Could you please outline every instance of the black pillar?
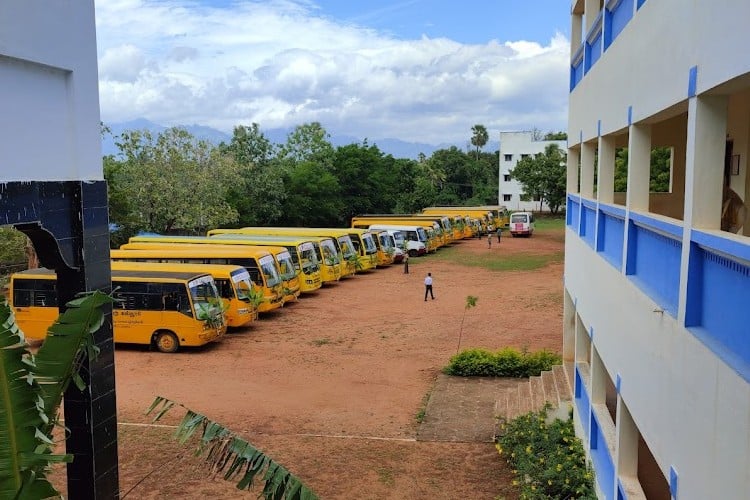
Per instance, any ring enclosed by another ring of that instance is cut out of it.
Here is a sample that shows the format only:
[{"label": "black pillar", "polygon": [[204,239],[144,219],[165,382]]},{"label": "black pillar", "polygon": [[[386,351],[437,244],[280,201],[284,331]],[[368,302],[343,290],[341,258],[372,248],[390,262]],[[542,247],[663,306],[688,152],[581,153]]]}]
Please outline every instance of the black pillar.
[{"label": "black pillar", "polygon": [[[109,293],[111,289],[107,196],[106,183],[102,181],[12,182],[0,185],[0,224],[11,224],[29,236],[43,266],[53,269],[57,272],[57,290],[61,312],[65,303],[84,291],[100,290]],[[71,431],[66,443],[67,452],[74,455],[74,461],[67,466],[68,497],[72,499],[108,499],[119,498],[114,352],[111,307],[105,306],[105,322],[94,335],[94,341],[101,351],[95,360],[84,359],[80,375],[87,386],[82,392],[72,383],[64,395],[65,425]]]}]

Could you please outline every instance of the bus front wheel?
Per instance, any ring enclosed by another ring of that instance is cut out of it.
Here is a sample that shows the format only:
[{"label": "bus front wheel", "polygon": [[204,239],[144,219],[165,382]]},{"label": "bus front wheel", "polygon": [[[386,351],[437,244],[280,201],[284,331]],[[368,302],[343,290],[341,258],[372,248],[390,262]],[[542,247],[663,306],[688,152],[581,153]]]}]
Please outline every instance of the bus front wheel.
[{"label": "bus front wheel", "polygon": [[177,336],[173,333],[169,331],[160,331],[155,334],[154,343],[156,347],[160,352],[165,353],[173,353],[177,351],[179,347],[179,342]]},{"label": "bus front wheel", "polygon": [[418,251],[414,249],[409,249],[408,251],[408,255],[411,257],[417,257],[418,255]]}]

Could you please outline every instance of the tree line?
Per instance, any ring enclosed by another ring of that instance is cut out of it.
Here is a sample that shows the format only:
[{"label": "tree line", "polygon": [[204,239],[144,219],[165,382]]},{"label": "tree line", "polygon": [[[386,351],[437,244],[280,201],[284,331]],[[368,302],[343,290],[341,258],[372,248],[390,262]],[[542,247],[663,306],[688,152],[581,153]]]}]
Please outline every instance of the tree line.
[{"label": "tree line", "polygon": [[199,234],[212,227],[273,226],[348,226],[352,216],[361,213],[412,213],[431,205],[466,205],[497,204],[498,170],[497,154],[482,151],[488,140],[486,128],[479,124],[472,128],[473,151],[464,151],[456,147],[437,150],[429,156],[422,155],[416,160],[393,157],[367,141],[335,147],[330,143],[330,135],[320,123],[312,122],[295,127],[283,144],[272,143],[256,124],[235,127],[230,142],[216,145],[197,138],[184,129],[174,127],[158,133],[141,130],[126,131],[114,139],[120,154],[104,157],[104,174],[109,190],[110,222],[116,227],[111,244],[118,245],[137,232]]}]

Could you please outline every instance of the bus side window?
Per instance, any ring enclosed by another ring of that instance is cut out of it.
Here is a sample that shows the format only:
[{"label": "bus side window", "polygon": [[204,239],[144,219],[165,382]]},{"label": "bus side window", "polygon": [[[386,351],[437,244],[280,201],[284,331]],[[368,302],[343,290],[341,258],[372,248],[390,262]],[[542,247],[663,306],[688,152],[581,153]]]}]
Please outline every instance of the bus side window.
[{"label": "bus side window", "polygon": [[[32,305],[33,290],[20,290],[14,288],[13,293],[13,307],[28,307]],[[16,280],[14,284],[18,284],[21,280]]]}]

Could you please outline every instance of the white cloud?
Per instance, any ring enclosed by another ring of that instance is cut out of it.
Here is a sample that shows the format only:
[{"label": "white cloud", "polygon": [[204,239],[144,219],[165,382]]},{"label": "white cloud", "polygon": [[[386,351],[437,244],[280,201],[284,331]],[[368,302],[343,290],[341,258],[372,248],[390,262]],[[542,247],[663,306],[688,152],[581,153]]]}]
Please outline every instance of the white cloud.
[{"label": "white cloud", "polygon": [[96,0],[102,118],[109,123],[144,117],[164,125],[201,123],[230,132],[233,125],[258,122],[262,128],[289,127],[313,120],[322,122],[330,132],[370,138],[393,138],[431,143],[464,141],[474,123],[484,123],[491,132],[510,129],[564,129],[566,120],[569,43],[562,35],[553,36],[547,45],[527,41],[489,42],[483,45],[465,45],[446,39],[402,40],[320,16],[311,2],[286,0],[239,2],[223,8],[212,8],[187,0]]}]

